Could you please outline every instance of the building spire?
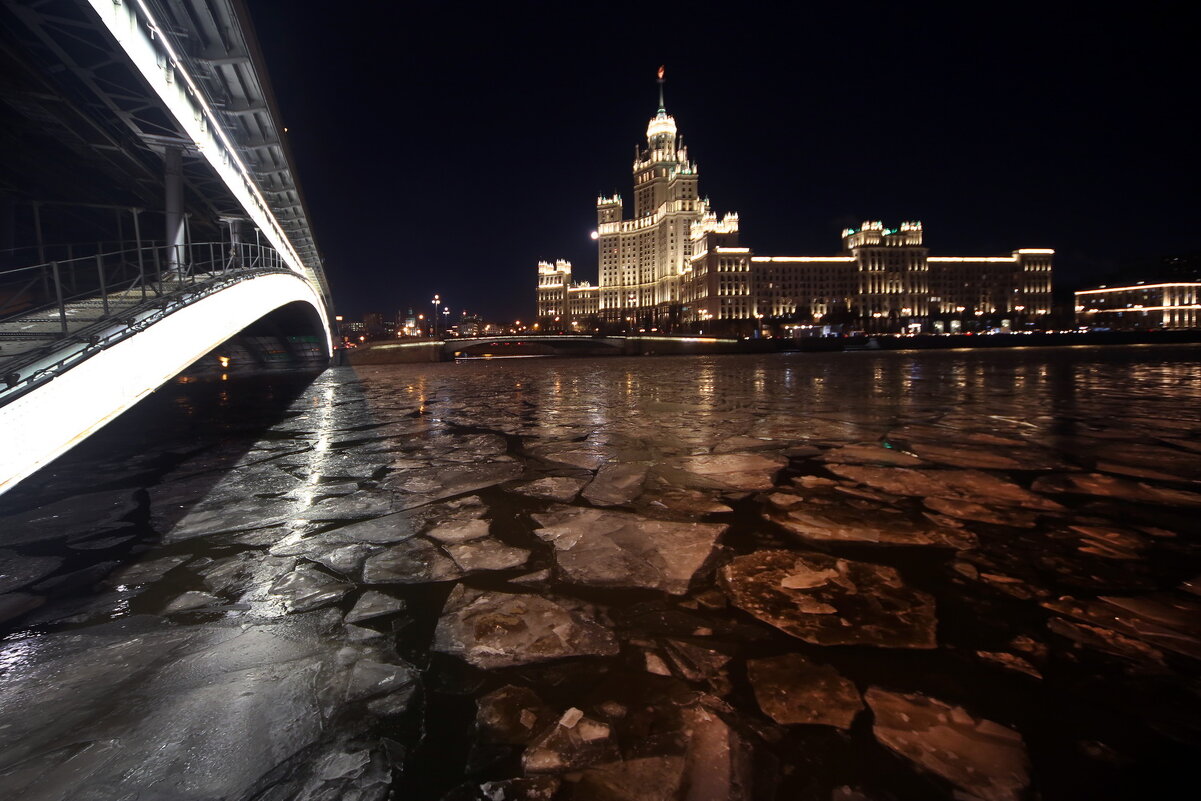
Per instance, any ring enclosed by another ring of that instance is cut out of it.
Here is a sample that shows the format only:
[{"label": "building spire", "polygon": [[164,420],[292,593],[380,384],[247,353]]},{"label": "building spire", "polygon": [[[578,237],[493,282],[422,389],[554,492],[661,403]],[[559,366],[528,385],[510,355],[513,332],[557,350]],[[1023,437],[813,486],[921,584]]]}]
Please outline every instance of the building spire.
[{"label": "building spire", "polygon": [[665,82],[665,66],[661,65],[658,70],[658,76],[657,80],[659,92],[659,106],[658,111],[661,113],[665,113],[664,91],[663,86]]}]

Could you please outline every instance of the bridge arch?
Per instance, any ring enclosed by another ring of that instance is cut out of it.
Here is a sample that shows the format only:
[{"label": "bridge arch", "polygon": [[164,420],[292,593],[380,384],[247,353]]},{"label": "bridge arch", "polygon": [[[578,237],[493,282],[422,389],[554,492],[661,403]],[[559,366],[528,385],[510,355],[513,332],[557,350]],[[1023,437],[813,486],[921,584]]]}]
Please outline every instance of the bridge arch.
[{"label": "bridge arch", "polygon": [[162,317],[141,331],[92,354],[58,376],[0,406],[0,494],[50,462],[112,420],[219,345],[274,313],[279,320],[315,328],[329,354],[332,346],[325,302],[306,279],[297,273],[279,272],[254,275],[207,295]]}]

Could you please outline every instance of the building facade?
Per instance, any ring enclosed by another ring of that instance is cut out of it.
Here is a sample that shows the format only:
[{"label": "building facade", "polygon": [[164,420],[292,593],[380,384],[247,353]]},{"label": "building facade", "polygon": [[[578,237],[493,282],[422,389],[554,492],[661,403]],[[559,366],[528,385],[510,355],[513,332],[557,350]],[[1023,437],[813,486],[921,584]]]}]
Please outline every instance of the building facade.
[{"label": "building facade", "polygon": [[621,196],[597,198],[598,287],[572,283],[570,262],[538,263],[537,316],[580,324],[588,316],[611,326],[644,330],[744,330],[779,324],[840,324],[875,331],[958,330],[962,327],[1016,327],[1039,323],[1051,310],[1052,249],[1019,249],[1006,256],[944,257],[928,255],[920,222],[903,222],[889,229],[877,220],[843,231],[841,253],[830,256],[761,256],[739,242],[739,216],[731,212],[719,217],[698,189],[699,170],[684,146],[674,118],[665,112],[660,74],[660,107],[647,126],[645,147],[636,148],[633,166],[633,217],[625,220]]},{"label": "building facade", "polygon": [[1115,329],[1180,329],[1201,327],[1201,282],[1167,282],[1098,288],[1074,292],[1077,324]]},{"label": "building facade", "polygon": [[536,317],[554,322],[577,323],[576,328],[598,314],[599,288],[587,282],[572,282],[572,262],[558,259],[554,264],[539,261]]}]

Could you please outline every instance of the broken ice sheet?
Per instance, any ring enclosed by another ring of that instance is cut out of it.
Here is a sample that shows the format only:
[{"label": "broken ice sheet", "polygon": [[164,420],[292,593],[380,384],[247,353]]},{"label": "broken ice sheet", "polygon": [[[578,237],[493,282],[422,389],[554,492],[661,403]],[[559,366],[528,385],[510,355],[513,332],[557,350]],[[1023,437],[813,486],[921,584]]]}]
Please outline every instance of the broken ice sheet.
[{"label": "broken ice sheet", "polygon": [[291,612],[302,612],[314,609],[336,602],[353,589],[352,585],[332,577],[312,567],[302,566],[281,577],[273,583],[269,590],[270,594],[282,597]]},{"label": "broken ice sheet", "polygon": [[841,676],[833,667],[815,663],[797,654],[786,654],[782,656],[747,660],[747,675],[760,708],[778,724],[823,724],[848,730],[855,716],[864,707],[854,683]]},{"label": "broken ice sheet", "polygon": [[592,481],[584,490],[583,497],[595,506],[615,506],[628,504],[640,495],[648,472],[648,465],[644,463],[610,463],[601,467]]},{"label": "broken ice sheet", "polygon": [[571,501],[576,497],[587,482],[582,479],[558,476],[551,476],[516,485],[511,488],[514,492],[531,497],[566,503]]},{"label": "broken ice sheet", "polygon": [[536,536],[554,545],[556,562],[563,576],[570,582],[595,586],[648,588],[679,595],[686,592],[693,578],[711,556],[718,538],[727,528],[725,524],[689,523],[655,520],[624,512],[566,507],[533,516],[541,527],[535,530]]},{"label": "broken ice sheet", "polygon": [[62,558],[50,556],[26,556],[10,550],[0,550],[0,594],[32,584],[51,574],[63,564]]},{"label": "broken ice sheet", "polygon": [[[1099,636],[1104,640],[1117,641],[1108,634],[1117,633],[1152,648],[1167,650],[1196,659],[1201,659],[1201,604],[1187,596],[1167,592],[1135,597],[1115,596],[1100,596],[1093,600],[1081,600],[1065,597],[1043,603],[1044,607],[1098,629]],[[1065,633],[1061,626],[1057,633]]]},{"label": "broken ice sheet", "polygon": [[363,564],[362,581],[368,584],[416,584],[438,582],[456,579],[463,575],[463,571],[455,562],[433,543],[421,537],[414,537],[408,540],[391,546],[367,559]]},{"label": "broken ice sheet", "polygon": [[1157,487],[1145,483],[1101,474],[1067,473],[1040,477],[1032,484],[1032,489],[1039,492],[1068,493],[1103,496],[1132,502],[1172,506],[1194,507],[1201,506],[1201,494],[1177,489]]},{"label": "broken ice sheet", "polygon": [[722,585],[733,604],[756,617],[800,639],[819,645],[862,645],[905,648],[936,648],[935,634],[936,622],[934,600],[929,594],[906,586],[895,569],[885,566],[842,559],[816,553],[804,554],[780,550],[762,551],[736,558],[721,570]]},{"label": "broken ice sheet", "polygon": [[76,495],[22,512],[4,516],[3,545],[10,546],[55,539],[80,538],[88,534],[101,532],[120,526],[123,519],[138,509],[138,503],[130,490],[119,490]]},{"label": "broken ice sheet", "polygon": [[755,453],[751,454],[715,454],[697,455],[669,461],[657,467],[657,471],[668,480],[688,487],[728,490],[767,490],[773,486],[775,475],[788,461],[782,457]]},{"label": "broken ice sheet", "polygon": [[905,468],[885,468],[868,466],[831,464],[828,469],[835,474],[892,494],[916,496],[935,496],[966,499],[973,501],[987,497],[990,502],[1053,511],[1063,509],[1058,503],[1026,490],[1011,482],[977,470],[942,469],[938,470],[917,470]]},{"label": "broken ice sheet", "polygon": [[514,462],[495,462],[483,464],[458,464],[440,465],[435,469],[399,474],[396,478],[388,477],[381,483],[385,486],[395,488],[404,492],[426,496],[431,499],[440,499],[506,482],[520,476],[524,467]]},{"label": "broken ice sheet", "polygon": [[490,538],[443,546],[445,550],[464,572],[509,570],[524,565],[531,555],[529,550],[509,546],[495,539]]},{"label": "broken ice sheet", "polygon": [[192,559],[191,554],[182,554],[134,563],[110,575],[106,581],[109,586],[146,584],[158,581],[167,573]]},{"label": "broken ice sheet", "polygon": [[851,464],[884,465],[907,467],[915,467],[924,464],[921,459],[912,454],[876,443],[864,443],[847,445],[832,449],[823,454],[819,460],[828,463]]},{"label": "broken ice sheet", "polygon": [[909,546],[938,546],[956,549],[972,548],[977,544],[974,535],[964,530],[917,524],[902,516],[884,518],[882,515],[848,508],[824,507],[819,510],[794,506],[782,514],[764,516],[803,540],[831,543],[842,542],[850,543]]},{"label": "broken ice sheet", "polygon": [[865,697],[875,717],[873,733],[881,743],[898,754],[955,785],[969,797],[983,801],[1022,801],[1029,782],[1029,762],[1022,737],[1018,732],[989,720],[975,718],[965,710],[922,695],[895,693],[872,686]]},{"label": "broken ice sheet", "polygon": [[376,590],[368,590],[363,593],[350,611],[346,615],[344,620],[348,623],[354,623],[396,613],[405,609],[405,604],[403,600],[394,598]]},{"label": "broken ice sheet", "polygon": [[478,590],[459,585],[450,593],[438,622],[432,650],[460,657],[477,668],[492,669],[586,655],[615,655],[619,650],[614,634],[596,619],[596,612],[591,605],[573,599],[523,594],[512,594]]},{"label": "broken ice sheet", "polygon": [[1008,507],[995,508],[963,499],[932,496],[923,499],[923,504],[933,511],[953,518],[1019,528],[1033,528],[1037,520],[1036,513],[1018,508]]},{"label": "broken ice sheet", "polygon": [[370,659],[360,659],[354,663],[347,684],[346,695],[347,701],[356,701],[392,693],[416,682],[419,674],[412,666],[406,663],[394,664],[381,662]]},{"label": "broken ice sheet", "polygon": [[163,613],[168,614],[192,610],[220,603],[220,599],[209,593],[197,591],[188,591],[177,597],[164,608]]},{"label": "broken ice sheet", "polygon": [[485,741],[508,744],[526,744],[537,733],[545,729],[554,719],[553,711],[531,689],[512,685],[505,685],[480,697],[477,701],[476,725]]},{"label": "broken ice sheet", "polygon": [[581,710],[573,707],[564,712],[557,722],[548,728],[528,745],[522,756],[522,768],[527,773],[559,773],[577,770],[595,763],[611,761],[618,758],[619,754],[609,725],[586,716]]},{"label": "broken ice sheet", "polygon": [[526,449],[533,456],[546,461],[594,471],[614,455],[612,449],[602,446],[571,442],[556,442],[533,446]]}]

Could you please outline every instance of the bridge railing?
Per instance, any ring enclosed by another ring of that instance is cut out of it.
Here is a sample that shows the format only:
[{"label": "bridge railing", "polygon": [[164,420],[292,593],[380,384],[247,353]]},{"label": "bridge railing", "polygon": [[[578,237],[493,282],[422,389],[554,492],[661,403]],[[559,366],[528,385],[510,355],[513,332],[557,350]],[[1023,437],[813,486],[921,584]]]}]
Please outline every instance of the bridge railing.
[{"label": "bridge railing", "polygon": [[98,246],[93,253],[0,271],[0,406],[89,356],[141,330],[175,310],[250,276],[279,271],[292,272],[272,248],[252,243],[230,243],[226,241],[179,246],[174,253],[162,245],[113,249]]},{"label": "bridge railing", "polygon": [[[239,269],[274,269],[284,265],[274,248],[253,243],[201,242],[168,247],[158,243],[145,244],[141,247],[125,246],[121,243],[98,243],[89,246],[67,245],[39,247],[40,252],[56,252],[60,257],[21,267],[0,270],[0,327],[17,319],[30,318],[41,323],[57,322],[59,335],[69,334],[76,315],[71,314],[73,304],[92,302],[100,316],[110,315],[117,300],[126,303],[133,295],[142,300],[162,296],[184,285]],[[55,332],[40,330],[41,338],[47,338]],[[11,261],[20,251],[10,251],[6,260]]]}]

